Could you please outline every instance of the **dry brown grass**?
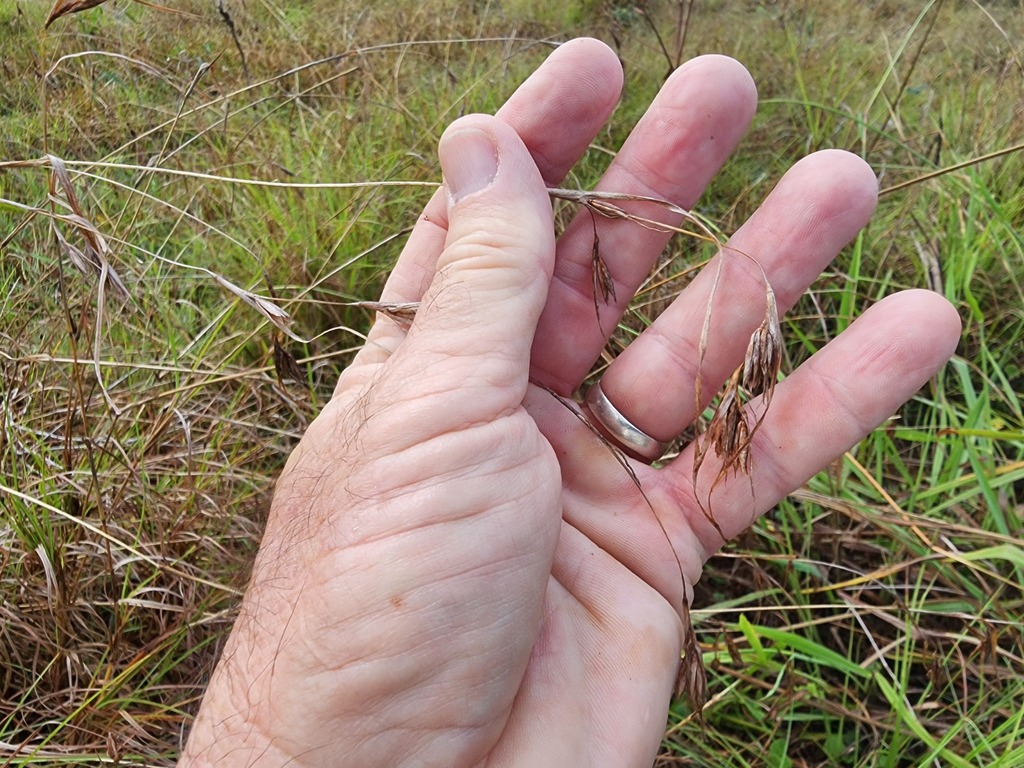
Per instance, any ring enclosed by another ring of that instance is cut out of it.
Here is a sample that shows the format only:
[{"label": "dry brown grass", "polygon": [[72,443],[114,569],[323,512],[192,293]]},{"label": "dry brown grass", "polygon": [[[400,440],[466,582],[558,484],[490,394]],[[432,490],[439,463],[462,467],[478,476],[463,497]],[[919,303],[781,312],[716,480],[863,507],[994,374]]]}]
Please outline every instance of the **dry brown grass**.
[{"label": "dry brown grass", "polygon": [[[563,33],[544,18],[513,15],[511,3],[471,18],[462,3],[222,3],[235,29],[209,4],[175,4],[200,16],[189,21],[124,2],[59,19],[40,37],[46,9],[0,0],[0,47],[8,88],[0,97],[0,161],[0,217],[0,416],[0,763],[169,765],[243,588],[274,478],[298,436],[322,404],[373,312],[379,282],[422,200],[422,187],[377,183],[398,180],[437,183],[432,149],[443,126],[463,110],[493,108],[547,49],[527,38]],[[697,590],[690,658],[704,657],[711,677],[703,731],[683,705],[673,709],[661,762],[666,765],[1024,765],[1021,516],[1024,462],[1019,335],[1024,329],[1019,145],[1024,134],[1019,3],[948,3],[913,26],[925,4],[902,0],[835,4],[737,1],[687,4],[685,25],[676,24],[678,5],[644,4],[663,44],[622,4],[590,9],[577,29],[619,39],[629,85],[620,113],[568,185],[588,189],[664,75],[667,57],[716,50],[737,55],[755,73],[765,104],[744,150],[725,170],[696,213],[719,239],[746,218],[785,165],[811,149],[836,145],[865,153],[889,190],[876,223],[785,322],[793,341],[778,358],[770,314],[747,355],[761,364],[736,374],[717,423],[702,438],[744,466],[743,433],[733,406],[796,364],[878,295],[933,275],[969,321],[962,358],[900,415],[715,559]],[[608,360],[682,287],[686,269],[714,247],[677,237],[607,350]],[[316,185],[326,180],[370,181],[354,187]]]}]

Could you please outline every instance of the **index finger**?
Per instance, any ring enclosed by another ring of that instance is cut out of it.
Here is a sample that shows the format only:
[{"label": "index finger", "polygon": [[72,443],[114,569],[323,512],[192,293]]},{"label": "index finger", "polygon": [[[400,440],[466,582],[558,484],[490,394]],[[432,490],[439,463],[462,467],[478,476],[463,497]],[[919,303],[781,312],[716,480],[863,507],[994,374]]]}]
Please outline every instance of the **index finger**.
[{"label": "index finger", "polygon": [[[563,44],[519,87],[496,115],[517,132],[537,165],[546,184],[556,186],[582,155],[610,115],[618,100],[622,84],[622,69],[615,52],[596,39],[581,38]],[[425,207],[383,290],[381,302],[402,303],[419,301],[433,277],[437,260],[443,248],[448,227],[446,201],[440,189]],[[357,358],[360,363],[375,363],[387,358],[404,337],[404,332],[394,322],[376,322],[368,337],[368,342]]]}]

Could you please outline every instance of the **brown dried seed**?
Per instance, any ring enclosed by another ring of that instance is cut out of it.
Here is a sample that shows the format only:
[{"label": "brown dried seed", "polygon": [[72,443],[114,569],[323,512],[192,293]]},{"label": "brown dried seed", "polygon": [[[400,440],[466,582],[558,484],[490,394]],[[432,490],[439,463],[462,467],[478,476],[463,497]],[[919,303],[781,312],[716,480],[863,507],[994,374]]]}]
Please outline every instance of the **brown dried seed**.
[{"label": "brown dried seed", "polygon": [[601,257],[599,251],[599,242],[595,228],[593,248],[593,273],[595,300],[599,293],[602,299],[606,304],[610,301],[614,301],[616,297],[614,281],[611,275],[606,263]]},{"label": "brown dried seed", "polygon": [[47,19],[44,24],[44,28],[48,28],[54,21],[64,15],[83,11],[103,4],[107,0],[57,0],[50,12]]},{"label": "brown dried seed", "polygon": [[[72,213],[56,214],[50,217],[50,225],[59,246],[68,256],[76,268],[86,275],[93,274],[103,282],[108,281],[118,295],[123,298],[129,298],[129,292],[108,258],[110,249],[97,227],[87,218],[76,196],[70,175],[61,159],[53,155],[46,155],[45,159],[51,170],[49,177],[49,198],[52,209],[58,206],[65,209],[70,209]],[[83,239],[84,247],[80,248],[70,243],[57,226],[59,220],[71,225]]]},{"label": "brown dried seed", "polygon": [[684,596],[682,606],[683,636],[680,665],[676,682],[675,697],[684,696],[688,704],[698,719],[702,719],[702,711],[708,697],[707,680],[703,659],[693,626],[688,606]]},{"label": "brown dried seed", "polygon": [[767,403],[771,399],[781,365],[783,347],[781,331],[774,293],[769,286],[767,290],[767,303],[765,316],[760,325],[751,336],[745,357],[742,378],[743,386],[751,396],[764,395]]},{"label": "brown dried seed", "polygon": [[347,304],[349,306],[358,307],[382,313],[403,325],[409,326],[415,317],[421,302],[404,302],[396,303],[373,301],[360,301]]},{"label": "brown dried seed", "polygon": [[[44,24],[44,28],[48,28],[53,22],[64,15],[81,12],[99,6],[108,0],[56,0]],[[140,4],[157,10],[195,18],[194,14],[158,4],[149,0],[133,0]]]},{"label": "brown dried seed", "polygon": [[279,381],[290,379],[295,382],[302,382],[304,378],[303,372],[299,365],[295,355],[284,346],[285,338],[284,334],[278,332],[273,334],[273,356],[275,371]]}]

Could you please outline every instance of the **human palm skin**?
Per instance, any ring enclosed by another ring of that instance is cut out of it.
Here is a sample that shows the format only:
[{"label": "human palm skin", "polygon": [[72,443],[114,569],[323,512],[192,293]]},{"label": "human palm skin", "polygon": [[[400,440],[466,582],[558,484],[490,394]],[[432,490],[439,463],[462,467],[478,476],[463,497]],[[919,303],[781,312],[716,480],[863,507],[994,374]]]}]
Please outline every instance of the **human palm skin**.
[{"label": "human palm skin", "polygon": [[[714,524],[705,515],[719,460],[709,455],[694,486],[692,446],[660,469],[631,461],[634,477],[567,405],[669,236],[625,221],[596,221],[584,212],[555,243],[548,187],[558,185],[604,124],[618,97],[622,74],[614,54],[595,40],[578,40],[560,47],[495,117],[469,116],[450,126],[439,146],[446,187],[429,202],[384,290],[384,302],[421,302],[411,326],[383,316],[288,462],[278,486],[250,587],[183,754],[182,765],[309,766],[649,766],[656,755],[677,670],[682,638],[681,607],[705,560],[730,537],[866,434],[919,388],[952,353],[960,330],[956,313],[940,296],[917,290],[884,299],[780,385],[753,441],[751,476],[728,476],[713,489]],[[712,297],[713,264],[604,372],[603,389],[632,421],[658,439],[671,439],[694,419],[697,370],[709,392],[735,368],[764,312],[765,276],[784,310],[869,219],[877,184],[868,166],[849,154],[824,151],[798,163],[729,244],[753,259],[723,256],[722,275]],[[754,84],[738,63],[704,56],[673,74],[608,170],[600,189],[655,196],[689,207],[741,137],[756,107]],[[595,317],[591,263],[595,225],[616,291]],[[714,319],[702,358],[700,339],[709,299]],[[669,223],[669,211],[644,211]]]}]

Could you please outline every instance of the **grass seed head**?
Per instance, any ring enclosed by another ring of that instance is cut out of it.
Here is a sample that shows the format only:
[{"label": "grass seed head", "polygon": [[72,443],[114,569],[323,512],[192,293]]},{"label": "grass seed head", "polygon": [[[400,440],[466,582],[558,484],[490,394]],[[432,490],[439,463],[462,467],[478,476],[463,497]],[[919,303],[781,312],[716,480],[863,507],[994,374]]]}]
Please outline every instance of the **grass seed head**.
[{"label": "grass seed head", "polygon": [[[54,21],[63,16],[84,11],[103,4],[108,0],[56,0],[44,24],[44,29],[49,27]],[[133,0],[141,5],[158,10],[183,16],[195,17],[193,14],[145,0]]]},{"label": "grass seed head", "polygon": [[742,377],[742,386],[750,396],[764,395],[765,403],[770,402],[781,366],[783,343],[776,302],[773,290],[768,285],[765,317],[750,338],[744,361]]},{"label": "grass seed head", "polygon": [[48,28],[52,23],[62,16],[87,10],[103,4],[107,0],[56,0],[44,24],[44,28]]},{"label": "grass seed head", "polygon": [[[49,196],[52,212],[49,220],[52,231],[61,249],[69,258],[75,267],[85,275],[95,274],[101,282],[107,281],[122,298],[129,298],[128,290],[109,260],[110,248],[97,227],[89,220],[79,202],[69,173],[63,161],[54,155],[48,155],[46,159],[51,171],[49,177]],[[84,246],[80,248],[70,243],[58,227],[58,221],[69,223],[82,238]],[[70,209],[71,214],[59,214],[57,208]]]},{"label": "grass seed head", "polygon": [[703,656],[694,630],[689,608],[684,598],[683,603],[683,633],[680,664],[677,676],[675,692],[676,698],[684,697],[691,710],[698,719],[703,720],[703,709],[708,699],[707,673],[703,661]]}]

